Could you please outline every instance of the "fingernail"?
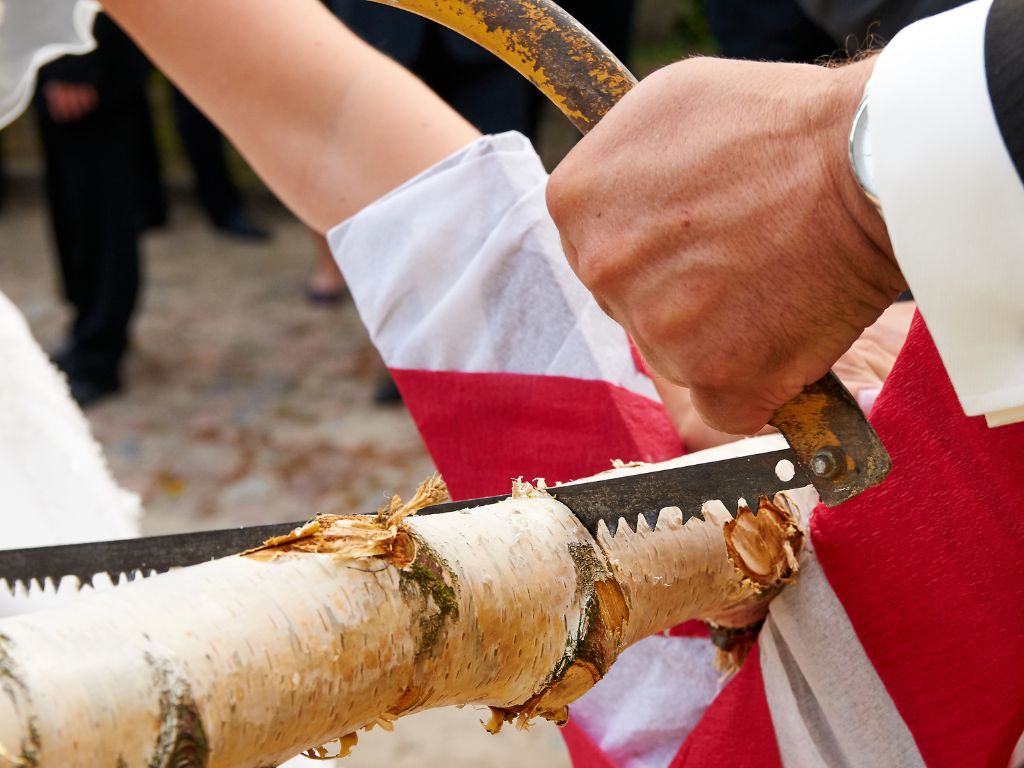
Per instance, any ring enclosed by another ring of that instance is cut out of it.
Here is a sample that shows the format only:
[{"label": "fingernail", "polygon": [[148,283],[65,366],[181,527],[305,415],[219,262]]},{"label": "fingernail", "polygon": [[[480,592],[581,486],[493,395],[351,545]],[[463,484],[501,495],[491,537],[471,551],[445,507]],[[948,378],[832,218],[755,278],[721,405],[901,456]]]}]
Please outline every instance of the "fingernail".
[{"label": "fingernail", "polygon": [[865,388],[858,391],[857,396],[857,401],[861,408],[866,414],[870,413],[881,390],[880,388]]}]

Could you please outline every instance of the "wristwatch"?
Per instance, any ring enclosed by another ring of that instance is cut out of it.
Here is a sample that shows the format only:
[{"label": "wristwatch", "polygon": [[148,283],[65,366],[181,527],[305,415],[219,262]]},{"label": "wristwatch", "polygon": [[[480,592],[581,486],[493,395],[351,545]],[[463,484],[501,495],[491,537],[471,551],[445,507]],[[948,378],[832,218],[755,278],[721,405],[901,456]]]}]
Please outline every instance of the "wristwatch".
[{"label": "wristwatch", "polygon": [[869,96],[865,94],[856,111],[851,128],[848,143],[848,153],[853,175],[867,198],[881,212],[881,207],[874,182],[871,137],[869,123]]}]

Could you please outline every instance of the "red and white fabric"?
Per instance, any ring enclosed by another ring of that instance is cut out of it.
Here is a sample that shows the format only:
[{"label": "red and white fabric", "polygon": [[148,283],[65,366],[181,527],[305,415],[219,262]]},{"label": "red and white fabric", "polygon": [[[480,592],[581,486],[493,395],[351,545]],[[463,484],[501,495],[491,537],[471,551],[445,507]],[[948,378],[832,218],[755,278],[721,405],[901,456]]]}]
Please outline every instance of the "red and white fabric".
[{"label": "red and white fabric", "polygon": [[[871,416],[896,465],[887,483],[834,510],[820,507],[811,519],[810,545],[800,580],[773,603],[757,652],[719,694],[710,668],[711,648],[703,638],[671,636],[649,638],[626,652],[604,680],[575,705],[566,738],[576,765],[603,768],[663,768],[667,766],[1005,766],[1024,725],[1024,589],[1015,571],[1024,557],[1024,530],[1019,487],[1024,474],[1024,425],[988,429],[983,419],[964,416],[923,322],[919,320]],[[330,242],[364,320],[393,373],[442,473],[459,496],[504,493],[513,474],[564,480],[603,469],[610,458],[664,459],[681,449],[650,384],[637,370],[624,332],[600,312],[566,265],[543,201],[545,173],[525,138],[508,134],[481,139],[368,208],[330,233]]]},{"label": "red and white fabric", "polygon": [[611,458],[652,461],[680,454],[681,446],[648,377],[637,369],[625,332],[599,309],[566,264],[544,202],[545,172],[525,137],[512,133],[481,139],[379,200],[330,233],[329,240],[370,335],[380,351],[453,494],[460,498],[504,492],[514,476],[567,479],[607,469]]},{"label": "red and white fabric", "polygon": [[[547,176],[527,139],[511,133],[481,139],[374,203],[330,233],[329,240],[365,324],[396,381],[438,467],[456,498],[506,493],[514,476],[564,481],[608,469],[612,459],[655,461],[679,455],[683,449],[649,378],[638,369],[626,333],[603,313],[567,266],[543,199]],[[711,646],[704,638],[681,635],[651,638],[628,650],[603,681],[573,708],[573,725],[566,731],[574,754],[592,753],[576,765],[594,765],[595,758],[623,768],[664,768],[718,689]]]},{"label": "red and white fabric", "polygon": [[[892,455],[894,470],[886,483],[835,509],[819,507],[810,521],[814,559],[805,560],[800,580],[773,602],[757,656],[722,691],[672,766],[707,766],[725,743],[729,766],[932,766],[1005,768],[1024,726],[1024,660],[1020,640],[1024,627],[1024,585],[1013,575],[1024,556],[1024,520],[1019,489],[1024,465],[1024,424],[988,429],[983,417],[965,417],[924,323],[919,317],[872,413],[872,422]],[[750,746],[736,735],[752,736]]]}]

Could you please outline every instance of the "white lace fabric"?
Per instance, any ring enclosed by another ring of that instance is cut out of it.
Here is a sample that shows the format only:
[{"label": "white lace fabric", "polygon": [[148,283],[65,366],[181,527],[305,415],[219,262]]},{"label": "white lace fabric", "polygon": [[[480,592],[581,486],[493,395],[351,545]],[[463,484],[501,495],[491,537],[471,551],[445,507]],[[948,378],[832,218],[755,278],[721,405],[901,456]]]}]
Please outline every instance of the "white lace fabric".
[{"label": "white lace fabric", "polygon": [[39,68],[62,55],[86,53],[96,45],[92,35],[92,24],[100,5],[92,0],[0,0],[0,130],[23,112],[31,98]]}]

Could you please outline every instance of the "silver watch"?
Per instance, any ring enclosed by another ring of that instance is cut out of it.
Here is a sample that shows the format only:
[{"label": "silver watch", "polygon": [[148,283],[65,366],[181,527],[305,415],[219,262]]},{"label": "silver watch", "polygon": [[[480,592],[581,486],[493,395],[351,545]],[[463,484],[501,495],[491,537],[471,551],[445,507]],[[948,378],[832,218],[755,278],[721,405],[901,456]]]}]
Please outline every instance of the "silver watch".
[{"label": "silver watch", "polygon": [[865,94],[856,111],[851,128],[848,143],[848,153],[853,174],[855,178],[868,200],[880,211],[881,207],[874,181],[871,136],[869,125],[868,96]]}]

